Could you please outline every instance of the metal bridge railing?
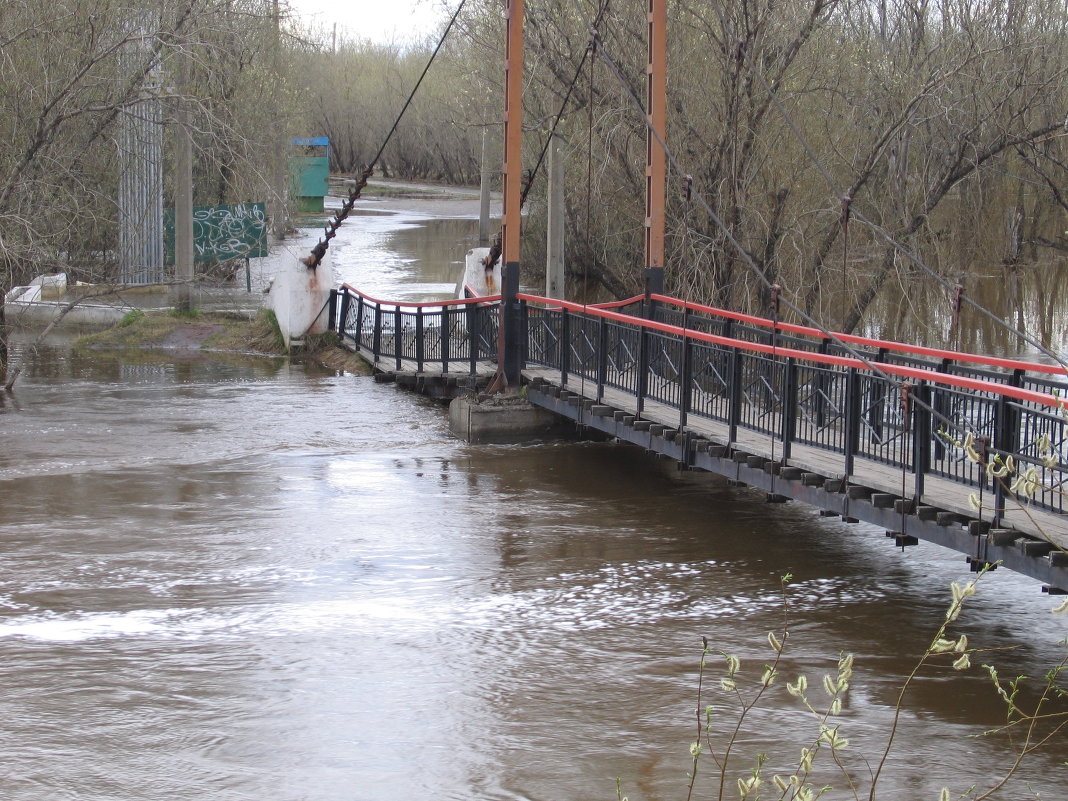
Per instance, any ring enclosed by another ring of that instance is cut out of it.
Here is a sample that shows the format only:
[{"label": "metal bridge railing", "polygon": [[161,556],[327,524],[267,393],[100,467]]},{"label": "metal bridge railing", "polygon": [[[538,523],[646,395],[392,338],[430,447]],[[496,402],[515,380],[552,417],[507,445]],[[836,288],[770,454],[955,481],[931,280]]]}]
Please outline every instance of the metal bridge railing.
[{"label": "metal bridge railing", "polygon": [[901,470],[914,496],[922,498],[926,477],[936,476],[990,495],[995,509],[1004,509],[1006,490],[986,466],[1013,457],[1019,477],[1030,473],[1031,504],[1060,514],[1066,510],[1064,491],[1068,475],[1068,382],[1060,368],[850,336],[839,338],[862,351],[878,372],[817,330],[689,304],[661,295],[599,306],[585,306],[526,294],[497,298],[401,304],[376,300],[347,285],[337,292],[333,317],[339,337],[385,369],[475,373],[477,366],[497,359],[501,307],[517,318],[519,364],[557,371],[561,385],[583,385],[584,394],[601,401],[612,391],[632,397],[639,416],[651,403],[676,415],[680,429],[706,419],[724,425],[731,443],[742,429],[768,435],[785,461],[796,446],[812,447],[841,459],[841,473],[852,476],[858,457]]},{"label": "metal bridge railing", "polygon": [[377,300],[346,284],[334,296],[333,327],[342,342],[367,355],[377,364],[389,365],[398,370],[413,369],[420,372],[433,368],[442,372],[467,372],[474,375],[479,364],[497,358],[498,297],[425,303],[402,303]]},{"label": "metal bridge railing", "polygon": [[[853,475],[856,459],[862,458],[903,471],[912,494],[922,498],[926,476],[937,476],[982,492],[996,509],[1005,509],[1005,485],[985,467],[1012,456],[1020,476],[1034,469],[1031,504],[1057,513],[1065,511],[1064,489],[1068,478],[1068,408],[1068,382],[1059,368],[998,358],[938,350],[852,336],[841,338],[862,351],[882,375],[816,330],[700,307],[662,296],[588,307],[521,293],[527,336],[524,363],[559,371],[560,385],[586,384],[584,393],[602,400],[607,389],[633,395],[639,415],[650,402],[677,412],[680,429],[703,419],[725,424],[732,443],[741,429],[770,435],[784,460],[798,444],[840,456],[844,475]],[[970,431],[982,462],[970,458],[964,440]]]}]

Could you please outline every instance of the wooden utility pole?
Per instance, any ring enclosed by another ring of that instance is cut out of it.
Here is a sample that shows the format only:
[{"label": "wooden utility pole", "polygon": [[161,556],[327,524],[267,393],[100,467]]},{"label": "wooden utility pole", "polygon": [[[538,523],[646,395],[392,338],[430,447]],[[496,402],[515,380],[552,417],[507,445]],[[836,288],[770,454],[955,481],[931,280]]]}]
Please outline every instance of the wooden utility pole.
[{"label": "wooden utility pole", "polygon": [[182,310],[191,310],[195,306],[193,282],[194,278],[194,252],[192,215],[193,203],[193,187],[192,172],[193,146],[190,128],[190,111],[187,97],[190,83],[190,55],[186,50],[192,45],[187,42],[179,55],[179,94],[176,111],[175,186],[175,277],[178,284],[176,307]]},{"label": "wooden utility pole", "polygon": [[[276,90],[270,93],[271,99],[268,105],[272,115],[271,128],[274,133],[271,143],[270,164],[270,184],[268,192],[267,212],[272,236],[277,241],[284,239],[286,226],[286,191],[287,173],[284,155],[284,128],[281,124],[281,110],[279,100],[281,93],[280,85],[276,85]],[[282,59],[281,36],[281,16],[279,0],[273,0],[272,7],[274,34],[272,59],[273,77],[276,84],[281,84],[281,63]]]},{"label": "wooden utility pole", "polygon": [[524,16],[524,0],[508,0],[507,20],[505,76],[504,150],[502,249],[502,262],[505,266],[513,262],[518,264],[520,260],[520,235],[522,175],[521,151],[522,141],[522,99],[524,44],[523,22]]},{"label": "wooden utility pole", "polygon": [[486,131],[484,127],[482,133],[481,159],[480,166],[480,205],[479,228],[479,247],[487,247],[490,243],[491,174],[487,157]]},{"label": "wooden utility pole", "polygon": [[551,141],[548,164],[548,204],[547,227],[546,268],[546,297],[562,299],[565,297],[565,265],[564,261],[565,235],[564,161],[561,136],[554,134]]},{"label": "wooden utility pole", "polygon": [[648,53],[646,99],[646,109],[648,117],[647,140],[645,246],[646,268],[661,268],[665,267],[665,208],[666,186],[666,154],[660,142],[666,142],[667,51],[666,42],[667,16],[667,0],[648,0]]}]

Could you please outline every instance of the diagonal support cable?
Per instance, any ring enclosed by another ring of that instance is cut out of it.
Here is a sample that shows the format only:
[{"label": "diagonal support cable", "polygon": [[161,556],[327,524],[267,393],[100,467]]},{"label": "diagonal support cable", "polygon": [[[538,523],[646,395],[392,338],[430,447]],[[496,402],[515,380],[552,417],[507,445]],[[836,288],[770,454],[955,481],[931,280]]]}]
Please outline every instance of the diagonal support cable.
[{"label": "diagonal support cable", "polygon": [[343,203],[341,208],[325,225],[324,236],[301,261],[310,269],[316,269],[321,263],[328,249],[330,240],[336,236],[337,230],[350,214],[355,203],[359,198],[389,142],[396,131],[435,59],[436,59],[467,0],[461,0],[440,38],[428,61],[373,159],[363,170],[360,178]]}]

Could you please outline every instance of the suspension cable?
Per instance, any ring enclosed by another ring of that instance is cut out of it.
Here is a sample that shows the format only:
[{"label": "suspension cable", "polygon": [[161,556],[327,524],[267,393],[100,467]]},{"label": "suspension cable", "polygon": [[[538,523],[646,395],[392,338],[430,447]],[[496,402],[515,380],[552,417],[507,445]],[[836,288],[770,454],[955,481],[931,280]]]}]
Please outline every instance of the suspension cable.
[{"label": "suspension cable", "polygon": [[[521,209],[533,185],[535,179],[544,161],[554,135],[562,119],[568,103],[576,87],[581,74],[594,46],[594,41],[592,35],[589,43],[584,51],[576,70],[569,84],[564,98],[554,119],[534,167],[530,172],[528,180],[521,195],[520,205]],[[610,3],[606,1],[600,8],[593,24],[599,26],[604,15],[607,11]],[[592,84],[589,102],[591,108],[593,104]]]},{"label": "suspension cable", "polygon": [[[535,179],[543,163],[555,133],[562,119],[569,101],[590,55],[596,48],[596,37],[591,34],[589,41],[573,76],[541,150],[537,161],[534,167],[530,172],[521,193],[519,205],[521,210],[531,190]],[[487,256],[483,262],[487,269],[494,267],[500,258],[502,250],[501,233],[498,232]],[[593,24],[597,26],[608,9],[609,0],[605,0],[604,4],[599,6],[598,13]],[[593,101],[592,86],[591,82],[591,92],[588,103],[592,114]]]},{"label": "suspension cable", "polygon": [[[755,263],[750,255],[711,206],[700,190],[691,190],[691,197],[696,199],[749,269],[763,286],[770,291],[773,282],[767,278]],[[818,330],[852,356],[860,361],[874,373],[891,382],[897,381],[881,370],[862,353],[853,348],[787,298],[781,296],[781,302],[812,327]],[[623,75],[619,66],[608,52],[597,31],[590,27],[590,21],[577,0],[572,0],[580,17],[600,44],[595,53],[605,62],[636,108],[643,110],[643,105]],[[684,175],[675,153],[653,128],[643,113],[644,124],[651,132],[659,147],[663,149],[671,167],[677,175]]]},{"label": "suspension cable", "polygon": [[326,223],[324,231],[325,238],[320,240],[311,250],[309,255],[300,260],[309,268],[314,269],[320,265],[328,249],[330,240],[336,236],[336,231],[347,218],[366,185],[383,153],[409,107],[435,59],[436,59],[467,0],[460,0],[459,5],[445,28],[437,44],[418,79],[371,162],[365,166],[360,178],[343,203],[341,209]]}]

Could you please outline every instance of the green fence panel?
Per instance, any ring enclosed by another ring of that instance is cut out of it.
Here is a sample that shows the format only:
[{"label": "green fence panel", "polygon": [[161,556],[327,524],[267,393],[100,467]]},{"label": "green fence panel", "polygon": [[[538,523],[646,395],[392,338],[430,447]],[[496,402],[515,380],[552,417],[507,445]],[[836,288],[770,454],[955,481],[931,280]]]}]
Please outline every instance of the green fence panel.
[{"label": "green fence panel", "polygon": [[[193,214],[194,262],[212,262],[238,258],[255,258],[268,256],[267,225],[264,203],[244,203],[212,206],[194,206]],[[174,264],[174,209],[167,209],[165,224],[166,252],[167,263]]]}]

